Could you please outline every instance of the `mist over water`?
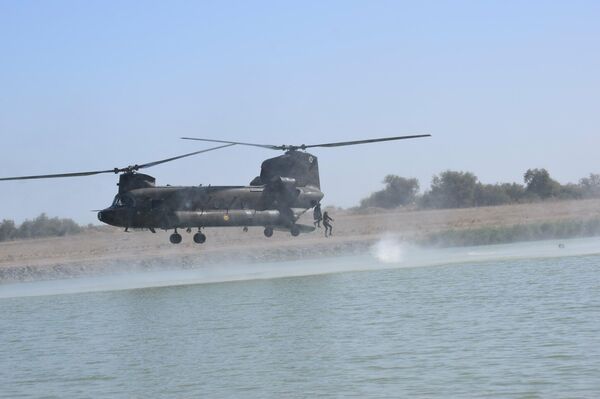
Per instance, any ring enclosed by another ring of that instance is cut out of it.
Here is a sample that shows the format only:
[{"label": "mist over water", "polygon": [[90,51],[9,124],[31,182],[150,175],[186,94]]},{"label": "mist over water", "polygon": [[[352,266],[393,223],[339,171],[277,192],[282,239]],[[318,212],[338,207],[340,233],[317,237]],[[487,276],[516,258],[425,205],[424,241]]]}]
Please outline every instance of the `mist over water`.
[{"label": "mist over water", "polygon": [[126,272],[93,277],[5,284],[0,285],[0,298],[52,295],[121,290],[241,281],[328,274],[335,273],[401,268],[409,268],[518,259],[563,257],[600,254],[600,238],[593,238],[570,240],[558,240],[487,246],[448,248],[444,249],[420,247],[404,243],[396,235],[386,234],[379,240],[364,254],[289,261],[254,263],[234,263],[186,265],[186,268],[178,268],[176,264],[164,264],[164,270],[141,272]]}]

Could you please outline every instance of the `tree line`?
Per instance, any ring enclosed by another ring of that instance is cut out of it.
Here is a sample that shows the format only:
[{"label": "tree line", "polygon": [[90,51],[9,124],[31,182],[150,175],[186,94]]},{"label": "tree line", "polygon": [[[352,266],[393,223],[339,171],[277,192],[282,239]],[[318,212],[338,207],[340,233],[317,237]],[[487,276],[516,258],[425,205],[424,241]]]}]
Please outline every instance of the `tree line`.
[{"label": "tree line", "polygon": [[84,229],[71,219],[54,217],[50,218],[44,213],[31,220],[25,220],[21,225],[17,226],[13,220],[4,219],[0,224],[0,242],[17,239],[46,237],[55,236],[62,236],[79,233]]},{"label": "tree line", "polygon": [[460,208],[533,202],[551,199],[575,199],[600,198],[600,174],[591,174],[587,177],[580,179],[577,184],[569,183],[564,185],[553,179],[547,169],[527,169],[523,176],[523,184],[513,183],[483,184],[472,172],[453,171],[448,170],[432,177],[431,188],[420,195],[419,191],[420,187],[418,179],[412,178],[406,178],[394,175],[389,175],[384,178],[385,189],[380,190],[361,200],[359,208],[363,209],[373,207],[389,209],[398,207],[412,205],[423,209]]}]

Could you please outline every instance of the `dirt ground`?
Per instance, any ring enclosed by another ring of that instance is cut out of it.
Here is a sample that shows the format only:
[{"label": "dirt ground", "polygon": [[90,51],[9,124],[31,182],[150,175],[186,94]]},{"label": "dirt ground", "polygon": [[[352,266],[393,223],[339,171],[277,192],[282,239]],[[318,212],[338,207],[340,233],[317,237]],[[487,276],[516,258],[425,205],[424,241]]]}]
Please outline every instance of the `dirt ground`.
[{"label": "dirt ground", "polygon": [[[175,259],[183,263],[224,260],[243,258],[247,260],[262,261],[284,257],[299,258],[352,250],[363,250],[383,235],[391,233],[409,241],[428,233],[452,229],[461,229],[535,223],[568,219],[600,218],[600,200],[581,200],[448,210],[394,211],[374,211],[360,214],[343,211],[329,211],[334,220],[334,237],[324,238],[323,229],[294,238],[288,232],[278,231],[270,238],[263,237],[262,228],[250,228],[246,234],[239,228],[209,228],[204,231],[208,238],[205,244],[193,244],[192,235],[182,232],[183,242],[177,246],[169,243],[169,232],[161,231],[154,234],[148,231],[124,232],[120,229],[104,227],[77,235],[66,237],[24,240],[0,243],[0,281],[23,280],[39,278],[48,278],[53,274],[60,277],[82,274],[104,269],[109,265],[112,271],[124,265],[136,264],[146,268],[157,260],[164,261]],[[304,223],[311,224],[311,220],[306,216]]]}]

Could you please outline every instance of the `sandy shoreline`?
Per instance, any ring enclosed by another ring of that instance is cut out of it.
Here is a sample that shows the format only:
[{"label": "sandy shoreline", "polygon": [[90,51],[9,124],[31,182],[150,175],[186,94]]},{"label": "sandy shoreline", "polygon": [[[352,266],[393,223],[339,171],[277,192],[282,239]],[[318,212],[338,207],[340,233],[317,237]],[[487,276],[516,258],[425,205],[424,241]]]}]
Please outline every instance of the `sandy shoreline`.
[{"label": "sandy shoreline", "polygon": [[152,270],[171,265],[181,268],[197,267],[205,263],[228,262],[258,262],[363,252],[384,235],[393,234],[403,240],[412,241],[432,232],[499,226],[507,226],[573,219],[600,218],[600,200],[583,200],[448,210],[398,211],[355,214],[341,211],[331,214],[335,219],[333,238],[324,238],[322,229],[295,238],[286,232],[276,231],[272,238],[263,237],[262,228],[251,228],[246,234],[239,228],[205,229],[208,239],[204,245],[193,244],[191,234],[183,233],[183,244],[171,245],[168,240],[169,232],[160,231],[155,234],[145,231],[126,233],[119,229],[105,227],[74,236],[14,241],[0,243],[0,282],[26,281],[44,279],[62,278],[119,271]]}]

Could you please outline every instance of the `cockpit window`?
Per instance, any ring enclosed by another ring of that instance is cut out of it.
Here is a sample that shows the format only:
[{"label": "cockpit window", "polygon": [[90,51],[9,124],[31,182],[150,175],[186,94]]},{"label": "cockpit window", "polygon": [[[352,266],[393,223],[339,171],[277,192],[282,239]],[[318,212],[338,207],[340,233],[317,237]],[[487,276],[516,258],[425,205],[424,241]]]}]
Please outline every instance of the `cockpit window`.
[{"label": "cockpit window", "polygon": [[113,202],[112,206],[115,207],[119,208],[124,207],[133,207],[134,203],[132,198],[126,195],[121,195],[117,194],[114,199]]}]

